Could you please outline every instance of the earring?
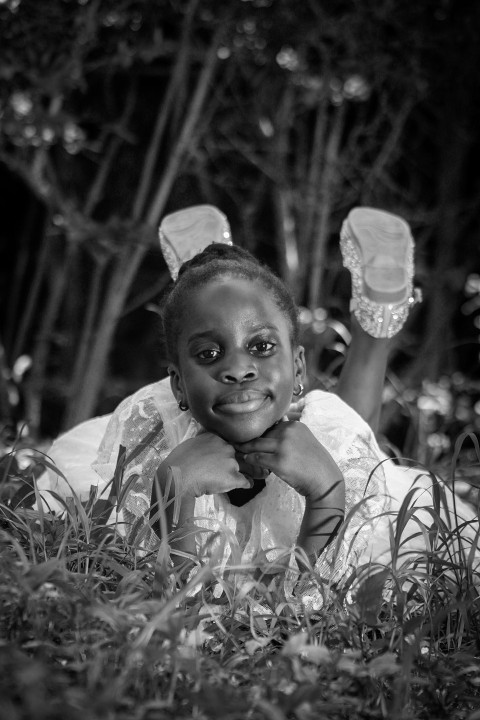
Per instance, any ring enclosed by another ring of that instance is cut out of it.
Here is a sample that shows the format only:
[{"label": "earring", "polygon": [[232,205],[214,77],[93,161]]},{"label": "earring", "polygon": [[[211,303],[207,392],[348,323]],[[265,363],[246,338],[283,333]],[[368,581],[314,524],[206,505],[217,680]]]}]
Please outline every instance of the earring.
[{"label": "earring", "polygon": [[178,402],[178,406],[181,411],[186,411],[189,409],[187,405],[181,400]]},{"label": "earring", "polygon": [[300,382],[299,381],[298,388],[295,388],[293,392],[293,395],[297,397],[301,395],[304,391],[304,385]]}]

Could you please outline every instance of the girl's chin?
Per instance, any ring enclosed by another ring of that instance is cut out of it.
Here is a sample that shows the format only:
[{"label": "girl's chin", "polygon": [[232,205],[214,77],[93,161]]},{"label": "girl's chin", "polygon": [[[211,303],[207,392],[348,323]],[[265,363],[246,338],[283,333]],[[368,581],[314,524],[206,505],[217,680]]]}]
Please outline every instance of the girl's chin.
[{"label": "girl's chin", "polygon": [[221,435],[223,439],[232,444],[243,444],[257,439],[263,436],[268,430],[279,422],[271,423],[247,427],[225,428]]},{"label": "girl's chin", "polygon": [[222,434],[221,437],[227,442],[233,445],[246,443],[254,440],[259,438],[264,433],[229,433],[227,434]]}]

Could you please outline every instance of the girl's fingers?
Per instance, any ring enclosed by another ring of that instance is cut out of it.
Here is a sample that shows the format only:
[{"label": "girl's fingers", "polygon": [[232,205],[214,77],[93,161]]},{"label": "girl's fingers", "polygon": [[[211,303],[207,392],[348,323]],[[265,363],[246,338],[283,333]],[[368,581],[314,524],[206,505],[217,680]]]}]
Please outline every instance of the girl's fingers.
[{"label": "girl's fingers", "polygon": [[272,453],[265,453],[257,451],[251,453],[245,453],[243,456],[245,462],[252,465],[258,466],[269,472],[271,471],[275,471],[275,466],[276,464]]},{"label": "girl's fingers", "polygon": [[288,420],[298,420],[302,413],[305,406],[305,399],[303,398],[296,402],[291,403],[287,412],[287,416]]},{"label": "girl's fingers", "polygon": [[265,479],[270,473],[270,468],[266,467],[255,466],[251,466],[253,467],[251,474],[254,480]]},{"label": "girl's fingers", "polygon": [[268,469],[246,463],[243,457],[244,455],[237,452],[236,457],[239,466],[240,472],[248,478],[261,479],[265,479],[268,474]]},{"label": "girl's fingers", "polygon": [[287,417],[289,421],[296,421],[300,420],[302,414],[302,410],[295,411],[289,410],[287,414]]},{"label": "girl's fingers", "polygon": [[251,489],[253,486],[254,482],[252,478],[247,478],[246,476],[242,476],[242,480],[235,484],[232,484],[232,488],[231,486],[228,491],[235,489]]},{"label": "girl's fingers", "polygon": [[239,474],[238,480],[233,478],[227,481],[223,481],[217,484],[214,483],[208,490],[206,494],[216,494],[229,492],[236,489],[250,489],[253,485],[253,480]]}]

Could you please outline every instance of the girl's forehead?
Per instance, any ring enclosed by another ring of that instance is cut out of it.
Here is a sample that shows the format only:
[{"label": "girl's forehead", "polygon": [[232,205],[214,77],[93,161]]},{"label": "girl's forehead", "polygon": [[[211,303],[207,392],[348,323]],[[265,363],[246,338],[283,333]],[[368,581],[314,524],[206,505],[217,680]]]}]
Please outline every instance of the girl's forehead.
[{"label": "girl's forehead", "polygon": [[203,284],[194,288],[190,294],[190,306],[194,307],[198,307],[200,302],[210,305],[211,310],[218,309],[218,301],[221,300],[227,302],[238,303],[239,307],[245,304],[258,303],[267,307],[277,307],[276,299],[273,294],[264,284],[261,280],[254,280],[247,277],[237,276],[229,274],[210,279]]},{"label": "girl's forehead", "polygon": [[273,322],[280,326],[289,325],[289,321],[285,314],[280,308],[274,294],[260,281],[254,281],[248,278],[229,275],[213,279],[195,288],[189,294],[189,301],[184,308],[184,320],[187,326],[215,322],[219,324],[246,323],[255,323],[264,322],[268,324]]}]

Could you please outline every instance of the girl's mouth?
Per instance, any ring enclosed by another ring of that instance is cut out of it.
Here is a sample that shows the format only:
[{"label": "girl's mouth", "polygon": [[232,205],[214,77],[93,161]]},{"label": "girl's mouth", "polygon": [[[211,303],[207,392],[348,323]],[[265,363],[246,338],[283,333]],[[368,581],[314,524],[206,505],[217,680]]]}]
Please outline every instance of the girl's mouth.
[{"label": "girl's mouth", "polygon": [[267,401],[269,397],[264,392],[250,390],[246,391],[236,391],[229,393],[218,400],[215,404],[215,409],[224,414],[231,415],[245,414],[254,412],[260,409]]}]

